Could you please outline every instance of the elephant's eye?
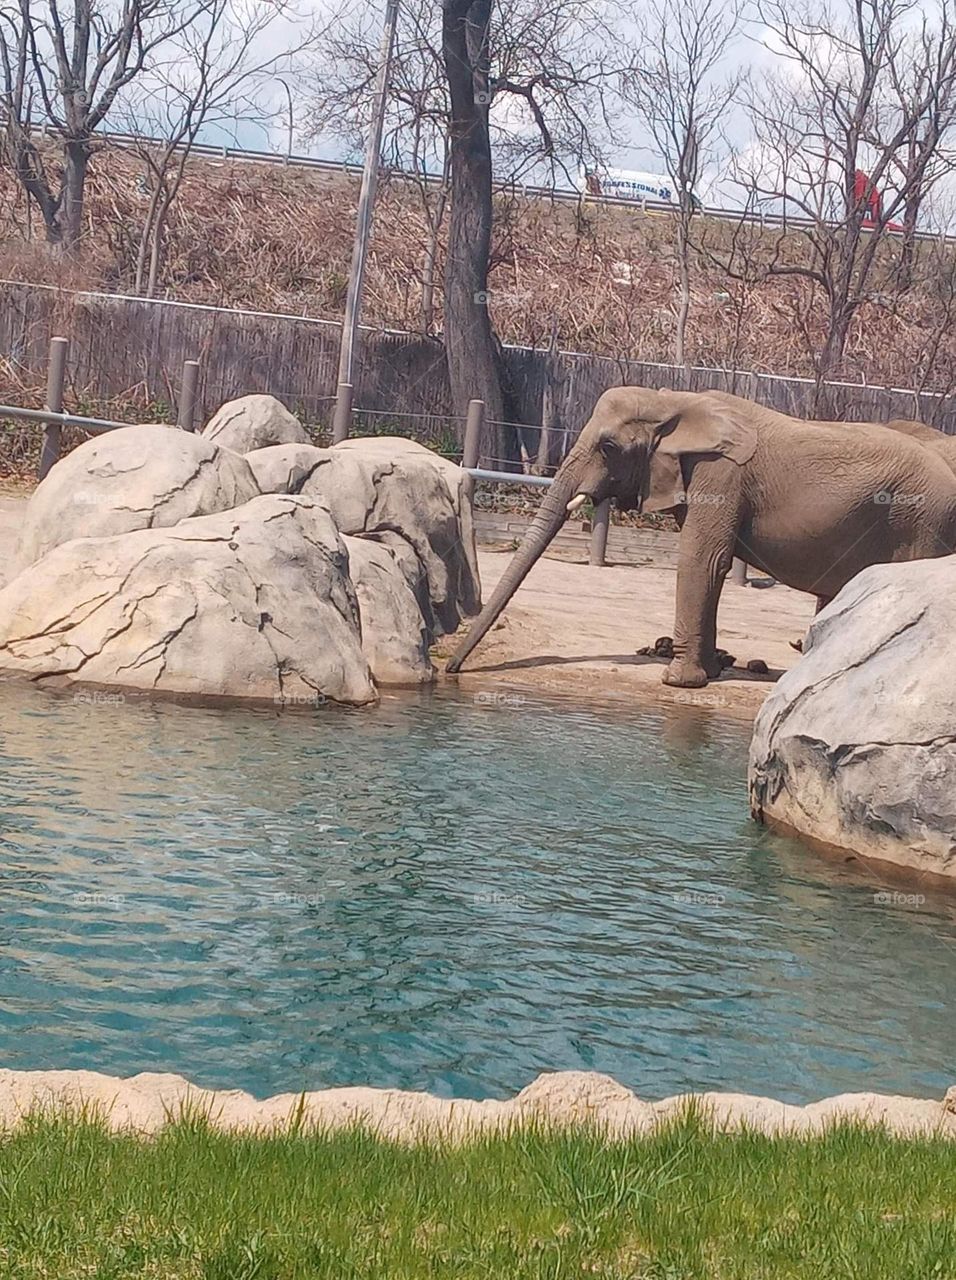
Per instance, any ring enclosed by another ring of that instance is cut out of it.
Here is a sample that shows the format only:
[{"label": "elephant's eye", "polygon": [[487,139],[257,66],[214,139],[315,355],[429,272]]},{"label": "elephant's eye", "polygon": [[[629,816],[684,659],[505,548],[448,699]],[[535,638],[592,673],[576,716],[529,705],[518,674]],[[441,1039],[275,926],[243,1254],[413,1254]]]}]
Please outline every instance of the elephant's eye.
[{"label": "elephant's eye", "polygon": [[619,446],[615,440],[611,438],[605,438],[601,440],[599,447],[604,457],[609,457],[619,452]]}]

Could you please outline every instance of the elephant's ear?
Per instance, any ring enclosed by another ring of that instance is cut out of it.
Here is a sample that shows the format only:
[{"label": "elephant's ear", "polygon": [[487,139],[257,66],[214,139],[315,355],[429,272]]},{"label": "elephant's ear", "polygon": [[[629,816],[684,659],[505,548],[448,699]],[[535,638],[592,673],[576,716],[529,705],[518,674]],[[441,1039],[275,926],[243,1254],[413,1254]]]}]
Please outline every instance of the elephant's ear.
[{"label": "elephant's ear", "polygon": [[641,506],[642,512],[657,512],[670,510],[684,501],[684,483],[678,457],[656,451],[652,456],[648,471],[647,490]]},{"label": "elephant's ear", "polygon": [[719,453],[741,465],[750,460],[757,446],[757,436],[754,424],[747,415],[747,402],[732,403],[701,394],[681,397],[683,403],[671,418],[661,425],[656,450],[657,454],[678,457],[684,454],[707,453]]}]

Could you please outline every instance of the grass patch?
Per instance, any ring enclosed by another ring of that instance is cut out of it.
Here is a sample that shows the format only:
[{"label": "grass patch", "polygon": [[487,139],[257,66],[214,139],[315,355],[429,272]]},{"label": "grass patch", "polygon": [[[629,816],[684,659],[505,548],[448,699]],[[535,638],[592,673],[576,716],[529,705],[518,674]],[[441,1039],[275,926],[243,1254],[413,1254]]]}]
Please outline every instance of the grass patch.
[{"label": "grass patch", "polygon": [[711,1135],[691,1116],[650,1137],[610,1143],[588,1129],[556,1132],[532,1128],[464,1143],[397,1146],[355,1129],[324,1136],[297,1132],[264,1138],[225,1135],[188,1116],[152,1140],[109,1136],[93,1119],[34,1117],[0,1141],[0,1274],[24,1280],[124,1280],[128,1277],[200,1280],[424,1280],[428,1278],[560,1280],[564,1277],[663,1280],[805,1277],[809,1280],[947,1280],[956,1275],[956,1142],[906,1141],[853,1127],[838,1127],[816,1141]]}]

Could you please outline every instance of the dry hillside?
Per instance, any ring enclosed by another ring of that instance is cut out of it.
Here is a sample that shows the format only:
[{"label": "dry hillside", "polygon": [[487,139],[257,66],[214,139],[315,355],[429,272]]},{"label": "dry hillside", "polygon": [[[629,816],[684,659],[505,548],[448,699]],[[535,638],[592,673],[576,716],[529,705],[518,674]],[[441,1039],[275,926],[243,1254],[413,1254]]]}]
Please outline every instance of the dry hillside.
[{"label": "dry hillside", "polygon": [[[672,220],[628,210],[500,198],[491,305],[504,342],[545,345],[553,329],[564,348],[667,363],[672,355],[676,278]],[[279,166],[197,160],[191,164],[169,228],[163,287],[166,296],[189,301],[334,318],[341,314],[357,195],[357,180]],[[734,229],[715,220],[701,219],[688,349],[693,363],[811,376],[813,350],[822,342],[823,298],[800,278],[740,282],[721,269]],[[24,196],[8,173],[0,173],[0,276],[121,292],[132,291],[137,245],[146,204],[141,162],[128,152],[103,150],[90,167],[86,244],[78,260],[66,263],[45,245],[35,212],[28,220]],[[949,392],[956,386],[956,339],[951,338],[952,269],[945,250],[936,244],[923,250],[914,287],[899,299],[887,291],[861,309],[851,330],[843,376],[885,385],[923,386]],[[420,192],[398,181],[382,186],[363,317],[372,324],[421,329],[421,297],[426,224]],[[800,257],[801,240],[794,236],[782,252]],[[771,251],[758,232],[749,232],[751,247]],[[436,326],[441,324],[439,287]]]}]

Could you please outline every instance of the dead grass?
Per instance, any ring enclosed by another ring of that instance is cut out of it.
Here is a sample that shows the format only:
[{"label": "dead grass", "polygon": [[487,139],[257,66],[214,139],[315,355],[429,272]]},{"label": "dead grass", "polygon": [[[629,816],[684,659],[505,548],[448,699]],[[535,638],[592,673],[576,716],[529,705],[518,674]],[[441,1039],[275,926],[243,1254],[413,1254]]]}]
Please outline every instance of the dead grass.
[{"label": "dead grass", "polygon": [[[504,342],[544,346],[554,324],[561,347],[651,362],[672,360],[676,272],[673,219],[631,211],[501,198],[491,286],[495,323]],[[169,227],[165,288],[167,296],[189,301],[338,319],[345,294],[358,181],[301,169],[199,160],[191,164]],[[0,173],[0,276],[126,293],[133,290],[137,242],[147,199],[137,185],[141,164],[129,152],[103,151],[90,168],[86,241],[81,256],[67,263],[43,243],[35,213],[29,241],[24,197],[7,174]],[[823,331],[822,299],[812,297],[805,282],[793,278],[749,285],[732,281],[704,254],[695,271],[689,344],[692,363],[811,376],[813,348]],[[898,303],[886,296],[860,310],[850,335],[843,377],[877,384],[911,386],[924,379],[931,358],[930,385],[948,393],[956,383],[956,339],[944,322],[945,299],[927,249],[923,280]],[[373,323],[421,330],[422,263],[427,231],[419,192],[403,183],[382,185],[368,272],[364,319]],[[731,228],[713,220],[701,226],[709,252],[718,257],[728,249]],[[798,237],[785,250],[794,256],[802,251]]]}]

